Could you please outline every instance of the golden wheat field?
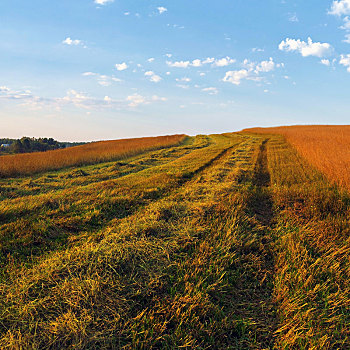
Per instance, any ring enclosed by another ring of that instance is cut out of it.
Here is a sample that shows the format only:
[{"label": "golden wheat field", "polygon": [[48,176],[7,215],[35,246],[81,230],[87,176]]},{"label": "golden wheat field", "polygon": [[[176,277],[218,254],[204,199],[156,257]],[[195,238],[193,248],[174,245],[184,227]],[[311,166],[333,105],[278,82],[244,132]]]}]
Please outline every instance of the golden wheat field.
[{"label": "golden wheat field", "polygon": [[350,189],[350,126],[323,126],[298,126],[267,128],[258,128],[248,129],[245,131],[268,134],[278,134],[283,135],[286,139],[310,164],[314,166],[328,177],[333,182]]},{"label": "golden wheat field", "polygon": [[30,174],[51,170],[74,166],[78,166],[125,158],[147,150],[156,149],[162,147],[171,146],[184,140],[185,135],[173,135],[171,136],[150,137],[142,138],[95,142],[70,148],[44,152],[0,156],[0,177],[12,176]]},{"label": "golden wheat field", "polygon": [[[90,145],[68,150],[77,155],[70,164],[61,159],[60,169],[53,170],[32,166],[33,174],[10,176],[0,179],[0,349],[187,349],[322,350],[349,349],[350,299],[350,199],[346,179],[346,152],[339,151],[350,144],[349,127],[295,127],[263,130],[257,129],[234,133],[120,141]],[[326,171],[337,152],[341,153],[332,174]],[[32,168],[26,164],[25,173]]]}]

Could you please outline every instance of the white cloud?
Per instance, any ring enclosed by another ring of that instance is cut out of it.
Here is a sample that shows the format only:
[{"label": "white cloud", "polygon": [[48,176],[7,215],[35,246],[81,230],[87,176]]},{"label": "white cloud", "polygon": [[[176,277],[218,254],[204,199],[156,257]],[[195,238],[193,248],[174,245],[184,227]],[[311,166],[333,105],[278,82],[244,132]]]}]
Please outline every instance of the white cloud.
[{"label": "white cloud", "polygon": [[115,66],[118,71],[122,71],[127,69],[128,67],[128,65],[124,62],[120,64],[116,64]]},{"label": "white cloud", "polygon": [[108,3],[112,3],[115,1],[113,0],[94,0],[94,4],[95,3],[99,5],[106,5]]},{"label": "white cloud", "polygon": [[157,75],[152,71],[147,71],[146,73],[145,71],[145,76],[149,77],[151,82],[157,83],[161,81],[163,79],[158,75]]},{"label": "white cloud", "polygon": [[344,66],[347,67],[347,70],[350,74],[350,54],[346,54],[348,55],[341,55],[341,59],[340,59],[339,63]]},{"label": "white cloud", "polygon": [[203,88],[202,90],[203,92],[207,92],[211,95],[217,95],[218,93],[218,89],[215,87],[209,87],[207,88]]},{"label": "white cloud", "polygon": [[76,45],[74,46],[81,45],[82,43],[82,41],[80,40],[74,39],[76,40],[74,40],[69,37],[68,37],[63,41],[62,42],[63,44],[70,45]]},{"label": "white cloud", "polygon": [[265,72],[269,72],[275,69],[275,64],[272,58],[271,57],[269,61],[263,61],[256,66],[256,70],[255,68],[256,73]]},{"label": "white cloud", "polygon": [[192,66],[195,67],[200,67],[202,64],[201,60],[197,59],[196,59],[192,61]]},{"label": "white cloud", "polygon": [[228,71],[223,79],[224,82],[229,82],[235,85],[240,85],[242,80],[249,80],[257,82],[262,82],[265,78],[261,76],[260,77],[261,73],[267,73],[272,71],[276,68],[280,68],[284,66],[284,63],[278,63],[277,65],[271,57],[270,59],[265,61],[261,61],[260,63],[252,62],[247,59],[243,61],[242,65],[245,69],[238,70]]},{"label": "white cloud", "polygon": [[149,58],[147,61],[151,63],[152,62],[156,59],[152,57],[153,58]]},{"label": "white cloud", "polygon": [[166,75],[171,75],[171,72],[167,71],[169,72],[166,72]]},{"label": "white cloud", "polygon": [[129,16],[130,14],[130,12],[124,12],[125,17],[126,16]]},{"label": "white cloud", "polygon": [[159,14],[161,14],[168,11],[167,8],[163,7],[157,7],[157,9],[159,12]]},{"label": "white cloud", "polygon": [[213,66],[218,67],[223,67],[236,62],[236,60],[231,58],[229,56],[219,59],[211,58],[209,57],[203,60],[203,61],[199,59],[195,59],[191,61],[187,60],[188,61],[177,61],[175,62],[167,61],[168,66],[173,67],[181,68],[196,67],[200,67],[206,64],[213,64]]},{"label": "white cloud", "polygon": [[243,62],[243,67],[250,71],[254,69],[255,69],[256,63],[252,62],[247,59],[246,58]]},{"label": "white cloud", "polygon": [[231,58],[227,56],[227,57],[215,60],[216,61],[212,64],[217,67],[222,67],[227,66],[236,62],[236,60]]},{"label": "white cloud", "polygon": [[176,81],[179,82],[190,82],[191,80],[191,79],[187,77],[182,77],[184,78],[177,78]]},{"label": "white cloud", "polygon": [[330,11],[328,13],[330,14],[339,16],[344,15],[349,15],[350,13],[350,0],[334,0],[331,7]]},{"label": "white cloud", "polygon": [[321,64],[328,66],[330,66],[330,61],[327,59],[322,59],[321,62]]},{"label": "white cloud", "polygon": [[299,52],[303,57],[312,56],[323,57],[330,53],[332,49],[331,45],[328,43],[313,42],[309,37],[307,42],[304,41],[292,39],[287,38],[286,40],[282,41],[279,45],[279,50],[288,52],[295,51]]},{"label": "white cloud", "polygon": [[157,75],[153,75],[150,79],[151,82],[157,83],[161,81],[162,79],[161,77]]},{"label": "white cloud", "polygon": [[209,57],[207,58],[201,63],[205,64],[209,64],[214,62],[215,60],[215,58],[211,58]]},{"label": "white cloud", "polygon": [[242,70],[230,71],[228,71],[223,79],[224,82],[229,82],[235,85],[240,85],[241,81],[242,80],[248,78],[249,74],[248,70],[244,69],[240,69]]},{"label": "white cloud", "polygon": [[172,57],[172,54],[168,53],[164,55],[167,57],[170,58]]},{"label": "white cloud", "polygon": [[96,104],[97,100],[86,95],[85,93],[76,91],[77,90],[70,89],[72,90],[68,90],[66,96],[61,99],[57,99],[58,104],[59,103],[68,104],[72,104],[76,106],[77,107],[85,109],[89,109],[93,108]]},{"label": "white cloud", "polygon": [[172,67],[181,68],[187,68],[191,65],[190,61],[182,61],[172,62],[168,61],[166,62],[168,66]]},{"label": "white cloud", "polygon": [[202,73],[201,71],[200,76],[205,76],[207,74],[203,72]]}]

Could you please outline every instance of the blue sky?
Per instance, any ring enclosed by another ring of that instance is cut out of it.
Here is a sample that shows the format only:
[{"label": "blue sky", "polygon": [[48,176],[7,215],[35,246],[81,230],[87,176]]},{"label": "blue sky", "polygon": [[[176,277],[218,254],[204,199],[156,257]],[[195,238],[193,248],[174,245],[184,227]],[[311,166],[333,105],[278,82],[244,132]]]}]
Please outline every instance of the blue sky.
[{"label": "blue sky", "polygon": [[350,124],[350,0],[310,0],[306,1],[276,0],[223,0],[217,1],[199,0],[73,0],[0,0],[0,137],[45,136],[68,141],[79,141],[180,133],[195,134],[234,131],[247,127],[295,124]]}]

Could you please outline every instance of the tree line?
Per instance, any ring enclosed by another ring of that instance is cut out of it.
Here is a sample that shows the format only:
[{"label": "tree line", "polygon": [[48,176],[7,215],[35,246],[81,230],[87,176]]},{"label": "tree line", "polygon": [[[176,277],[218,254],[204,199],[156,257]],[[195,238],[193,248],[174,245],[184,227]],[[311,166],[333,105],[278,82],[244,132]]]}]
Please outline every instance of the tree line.
[{"label": "tree line", "polygon": [[20,139],[7,139],[9,138],[0,139],[0,146],[1,144],[0,151],[2,153],[12,153],[14,154],[23,153],[40,152],[52,150],[64,148],[71,146],[77,145],[82,143],[66,143],[60,142],[51,138],[37,138],[23,137]]}]

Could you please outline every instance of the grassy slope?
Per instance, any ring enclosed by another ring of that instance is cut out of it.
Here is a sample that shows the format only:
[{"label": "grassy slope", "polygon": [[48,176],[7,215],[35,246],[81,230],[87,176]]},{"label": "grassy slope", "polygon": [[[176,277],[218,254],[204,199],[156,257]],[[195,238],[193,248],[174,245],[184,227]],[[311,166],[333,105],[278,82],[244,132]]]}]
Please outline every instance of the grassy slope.
[{"label": "grassy slope", "polygon": [[348,259],[349,201],[348,195],[328,185],[324,178],[304,162],[280,137],[271,135],[228,134],[196,137],[179,146],[146,153],[127,160],[45,174],[30,178],[20,178],[1,181],[0,226],[0,246],[3,266],[0,289],[0,347],[9,349],[74,348],[174,349],[178,347],[204,349],[347,349],[349,317]]}]

